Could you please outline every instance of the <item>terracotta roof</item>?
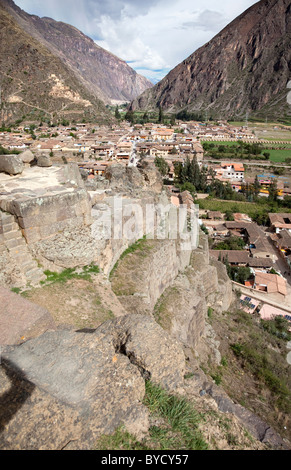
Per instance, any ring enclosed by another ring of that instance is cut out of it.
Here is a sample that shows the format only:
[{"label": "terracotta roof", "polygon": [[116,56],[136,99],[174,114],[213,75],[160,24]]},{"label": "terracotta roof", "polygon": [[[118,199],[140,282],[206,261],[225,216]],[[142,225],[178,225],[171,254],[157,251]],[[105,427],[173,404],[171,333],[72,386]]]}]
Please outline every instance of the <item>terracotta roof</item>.
[{"label": "terracotta roof", "polygon": [[280,276],[275,274],[264,273],[258,270],[255,274],[255,280],[256,288],[258,288],[258,286],[266,286],[267,288],[267,292],[270,293],[279,293],[285,296],[287,293],[286,280]]},{"label": "terracotta roof", "polygon": [[214,257],[218,259],[219,257],[223,262],[227,259],[230,264],[244,264],[250,267],[259,268],[271,268],[273,265],[272,260],[268,258],[257,258],[251,257],[247,251],[241,250],[210,250],[210,254]]}]

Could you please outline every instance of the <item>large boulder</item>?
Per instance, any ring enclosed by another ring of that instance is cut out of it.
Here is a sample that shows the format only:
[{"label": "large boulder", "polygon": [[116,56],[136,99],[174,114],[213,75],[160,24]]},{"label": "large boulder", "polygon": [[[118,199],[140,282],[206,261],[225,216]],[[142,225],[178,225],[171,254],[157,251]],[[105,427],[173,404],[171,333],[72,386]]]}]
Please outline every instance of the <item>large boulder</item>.
[{"label": "large boulder", "polygon": [[179,344],[175,341],[150,317],[138,315],[128,315],[105,323],[95,330],[84,330],[62,329],[50,331],[21,345],[7,348],[3,351],[0,372],[0,394],[2,398],[2,407],[0,411],[0,449],[36,450],[41,449],[91,449],[95,441],[100,435],[110,433],[123,423],[132,433],[137,428],[139,434],[148,430],[148,411],[142,403],[145,392],[145,379],[150,379],[171,390],[177,389],[183,382],[185,363],[184,354]]},{"label": "large boulder", "polygon": [[21,153],[19,156],[23,162],[24,163],[30,164],[31,163],[34,161],[35,157],[31,150],[28,149]]},{"label": "large boulder", "polygon": [[24,164],[20,157],[17,155],[0,155],[0,172],[2,172],[6,173],[10,175],[15,175],[20,174],[22,173],[24,168]]},{"label": "large boulder", "polygon": [[47,155],[40,155],[37,159],[37,166],[42,167],[51,167],[52,165],[52,163],[50,157]]}]

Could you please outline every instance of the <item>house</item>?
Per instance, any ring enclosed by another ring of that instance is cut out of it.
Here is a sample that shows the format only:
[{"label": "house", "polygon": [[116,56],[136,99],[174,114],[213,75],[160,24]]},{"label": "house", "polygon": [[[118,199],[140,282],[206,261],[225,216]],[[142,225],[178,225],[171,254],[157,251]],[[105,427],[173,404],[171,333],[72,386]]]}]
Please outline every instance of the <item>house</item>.
[{"label": "house", "polygon": [[243,181],[244,179],[244,165],[241,163],[223,163],[221,164],[222,172],[222,177],[226,179],[234,180],[239,181]]},{"label": "house", "polygon": [[130,158],[131,152],[117,152],[115,156],[116,160],[121,161],[128,161]]},{"label": "house", "polygon": [[282,277],[276,274],[271,274],[263,272],[258,270],[254,270],[255,277],[254,288],[259,291],[267,292],[267,293],[276,295],[278,299],[282,300],[287,294],[287,285],[286,280]]},{"label": "house", "polygon": [[104,176],[105,172],[107,168],[108,164],[107,162],[98,162],[90,163],[86,162],[84,163],[78,163],[79,168],[87,171],[88,173],[88,175],[93,175]]},{"label": "house", "polygon": [[269,213],[269,219],[272,230],[277,233],[284,229],[289,230],[291,231],[291,213]]},{"label": "house", "polygon": [[221,212],[217,211],[208,211],[207,214],[207,218],[211,220],[224,220],[224,218]]},{"label": "house", "polygon": [[289,314],[285,311],[267,304],[264,304],[260,310],[260,317],[264,320],[271,320],[275,318],[277,316],[281,316],[288,320],[290,323],[291,321],[291,314]]},{"label": "house", "polygon": [[246,312],[246,313],[250,313],[252,314],[256,311],[260,304],[260,302],[259,301],[248,296],[242,295],[240,298],[240,308]]},{"label": "house", "polygon": [[164,141],[168,140],[172,140],[174,134],[174,130],[170,129],[160,129],[162,128],[155,130],[152,134],[152,136],[153,140]]},{"label": "house", "polygon": [[279,253],[285,260],[290,270],[291,266],[291,234],[288,230],[284,229],[286,230],[281,230],[279,233],[271,234],[270,237],[274,244],[278,250]]},{"label": "house", "polygon": [[172,150],[173,146],[154,146],[150,148],[150,155],[153,156],[163,157],[168,156],[170,151]]},{"label": "house", "polygon": [[259,258],[272,258],[273,255],[270,254],[270,246],[266,236],[264,232],[256,223],[251,222],[237,221],[232,222],[225,222],[226,227],[228,228],[233,235],[237,235],[244,236],[247,240],[252,256]]},{"label": "house", "polygon": [[204,157],[204,150],[202,144],[199,142],[194,142],[192,145],[194,155],[197,157],[197,161],[202,161]]},{"label": "house", "polygon": [[256,258],[252,257],[248,251],[240,250],[210,250],[210,255],[223,262],[227,260],[230,265],[235,266],[244,266],[254,268],[268,269],[273,267],[273,263],[271,259],[267,258]]}]

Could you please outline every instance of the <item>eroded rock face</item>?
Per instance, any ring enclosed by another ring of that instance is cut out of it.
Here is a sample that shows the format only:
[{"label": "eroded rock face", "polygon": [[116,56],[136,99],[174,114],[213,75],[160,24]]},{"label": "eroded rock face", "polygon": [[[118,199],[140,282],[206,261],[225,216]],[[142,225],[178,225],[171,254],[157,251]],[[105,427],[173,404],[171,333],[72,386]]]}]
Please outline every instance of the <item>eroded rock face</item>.
[{"label": "eroded rock face", "polygon": [[105,172],[105,177],[110,183],[110,187],[114,190],[119,190],[121,193],[126,192],[140,192],[144,190],[159,194],[161,193],[163,186],[163,181],[161,175],[154,165],[145,162],[141,168],[133,167],[126,167],[118,163],[110,165]]},{"label": "eroded rock face", "polygon": [[1,449],[59,449],[71,442],[70,447],[78,449],[89,449],[100,434],[112,432],[122,423],[126,423],[128,417],[129,429],[134,430],[136,421],[138,431],[146,431],[147,411],[141,403],[145,392],[145,379],[150,379],[173,391],[182,384],[185,365],[184,355],[180,345],[149,317],[137,315],[129,315],[118,319],[109,321],[100,326],[97,330],[78,331],[63,329],[48,332],[19,346],[8,348],[2,355],[1,381],[0,392],[2,396],[2,404],[0,417]]}]

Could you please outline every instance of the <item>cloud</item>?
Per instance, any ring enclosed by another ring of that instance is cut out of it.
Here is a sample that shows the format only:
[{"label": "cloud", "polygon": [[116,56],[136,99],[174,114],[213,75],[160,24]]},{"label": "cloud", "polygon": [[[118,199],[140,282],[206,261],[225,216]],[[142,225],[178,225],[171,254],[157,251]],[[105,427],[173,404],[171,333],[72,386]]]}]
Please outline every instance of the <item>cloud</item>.
[{"label": "cloud", "polygon": [[103,47],[129,63],[131,67],[139,72],[143,70],[148,78],[156,81],[157,77],[161,78],[170,70],[207,42],[232,20],[256,2],[256,0],[224,0],[219,3],[215,0],[184,0],[129,0],[15,0],[16,4],[29,13],[41,16],[49,16],[59,21],[63,21],[73,25],[95,40],[97,44]]},{"label": "cloud", "polygon": [[196,20],[192,21],[188,21],[181,24],[181,28],[192,29],[196,28],[205,31],[216,31],[221,28],[225,25],[225,18],[220,12],[208,10],[204,10],[203,12],[199,13]]}]

